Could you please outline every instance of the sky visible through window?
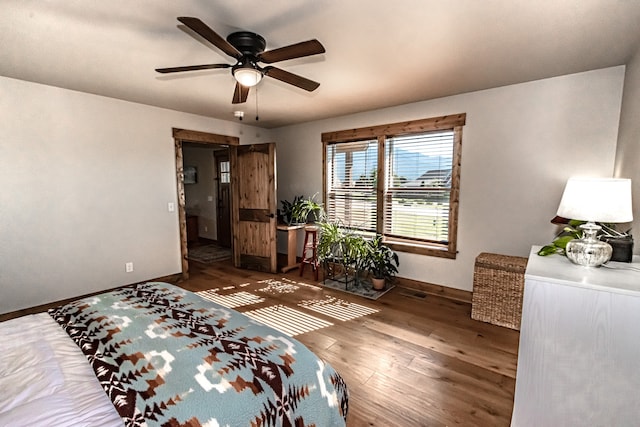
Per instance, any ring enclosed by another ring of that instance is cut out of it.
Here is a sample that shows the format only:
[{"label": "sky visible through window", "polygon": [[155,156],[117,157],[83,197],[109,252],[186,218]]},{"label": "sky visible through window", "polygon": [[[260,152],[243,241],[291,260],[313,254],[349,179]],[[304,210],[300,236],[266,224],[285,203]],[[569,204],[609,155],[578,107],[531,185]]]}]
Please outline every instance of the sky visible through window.
[{"label": "sky visible through window", "polygon": [[[450,143],[442,146],[438,146],[410,143],[404,143],[403,138],[396,138],[397,144],[402,148],[394,148],[392,170],[396,178],[400,178],[403,183],[409,183],[416,180],[430,171],[450,171],[452,167],[452,147]],[[364,145],[358,150],[353,151],[351,176],[354,181],[364,177],[374,177],[377,169],[377,143],[373,141],[368,145]],[[346,175],[346,154],[337,151],[335,161],[335,172],[339,183],[345,183]],[[433,136],[439,136],[444,134],[439,133]]]}]

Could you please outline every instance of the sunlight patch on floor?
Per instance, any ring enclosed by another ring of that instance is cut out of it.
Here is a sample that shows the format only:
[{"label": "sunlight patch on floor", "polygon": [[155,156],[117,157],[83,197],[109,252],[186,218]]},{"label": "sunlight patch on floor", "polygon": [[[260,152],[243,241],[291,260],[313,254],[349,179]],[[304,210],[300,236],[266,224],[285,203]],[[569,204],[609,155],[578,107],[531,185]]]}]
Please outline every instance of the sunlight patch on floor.
[{"label": "sunlight patch on floor", "polygon": [[288,307],[281,305],[277,305],[245,312],[244,314],[256,320],[266,324],[288,335],[293,336],[320,329],[331,326],[334,324]]},{"label": "sunlight patch on floor", "polygon": [[320,291],[322,287],[315,285],[308,284],[303,282],[298,282],[284,277],[280,280],[268,279],[256,282],[259,284],[266,284],[266,286],[258,290],[262,292],[273,294],[278,294],[293,293],[301,287],[308,288]]},{"label": "sunlight patch on floor", "polygon": [[262,292],[273,294],[278,294],[293,293],[299,289],[295,282],[286,280],[286,282],[281,281],[272,279],[268,279],[257,282],[258,283],[267,285],[260,289],[257,289]]},{"label": "sunlight patch on floor", "polygon": [[298,306],[317,312],[341,321],[346,321],[378,312],[379,310],[364,306],[359,304],[353,303],[331,296],[327,296],[321,300],[309,300],[301,301]]},{"label": "sunlight patch on floor", "polygon": [[195,293],[203,298],[221,305],[228,308],[234,308],[263,302],[266,299],[251,293],[242,291],[226,295],[222,295],[212,290],[198,291]]}]

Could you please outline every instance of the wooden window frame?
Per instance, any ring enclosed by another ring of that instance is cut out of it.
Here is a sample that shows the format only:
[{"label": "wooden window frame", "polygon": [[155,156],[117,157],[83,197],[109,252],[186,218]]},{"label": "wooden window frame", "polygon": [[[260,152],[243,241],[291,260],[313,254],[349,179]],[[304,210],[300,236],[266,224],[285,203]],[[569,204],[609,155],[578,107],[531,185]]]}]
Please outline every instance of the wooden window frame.
[{"label": "wooden window frame", "polygon": [[460,186],[462,140],[462,129],[466,122],[466,113],[459,114],[367,127],[322,133],[321,138],[323,146],[323,199],[326,206],[327,184],[327,146],[340,143],[377,139],[378,143],[377,187],[376,192],[377,199],[376,228],[378,233],[383,234],[383,224],[384,212],[386,140],[391,137],[442,130],[450,130],[454,132],[452,170],[452,177],[449,212],[448,235],[448,243],[444,245],[407,240],[406,242],[387,242],[392,249],[403,252],[455,259],[457,254],[457,238]]}]

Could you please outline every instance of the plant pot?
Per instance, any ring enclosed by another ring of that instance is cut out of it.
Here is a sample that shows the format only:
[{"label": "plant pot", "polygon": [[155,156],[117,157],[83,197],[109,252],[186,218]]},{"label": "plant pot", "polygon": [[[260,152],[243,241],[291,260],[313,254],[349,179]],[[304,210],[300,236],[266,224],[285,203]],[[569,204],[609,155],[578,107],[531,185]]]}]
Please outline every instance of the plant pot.
[{"label": "plant pot", "polygon": [[383,278],[371,278],[373,289],[378,290],[384,290],[385,288],[385,279]]},{"label": "plant pot", "polygon": [[611,245],[613,250],[612,252],[611,261],[624,262],[628,263],[632,262],[633,254],[633,239],[630,235],[625,237],[615,238],[610,238],[606,237],[602,239]]}]

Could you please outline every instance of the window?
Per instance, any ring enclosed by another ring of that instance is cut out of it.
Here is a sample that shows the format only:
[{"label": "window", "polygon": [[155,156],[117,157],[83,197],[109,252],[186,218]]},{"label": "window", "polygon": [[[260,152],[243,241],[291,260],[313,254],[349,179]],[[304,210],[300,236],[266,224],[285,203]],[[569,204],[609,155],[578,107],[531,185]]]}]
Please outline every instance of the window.
[{"label": "window", "polygon": [[230,163],[227,159],[226,161],[220,161],[219,163],[219,167],[220,183],[224,184],[228,184],[231,182],[230,167]]},{"label": "window", "polygon": [[327,188],[325,205],[329,220],[338,220],[345,225],[356,228],[366,233],[368,232],[374,234],[376,230],[376,212],[377,208],[376,181],[378,158],[378,145],[377,140],[371,140],[328,145],[326,149],[327,167]]},{"label": "window", "polygon": [[382,234],[386,243],[396,250],[454,258],[456,253],[456,242],[462,127],[465,123],[466,115],[460,114],[416,121],[351,130],[326,133],[322,135],[324,147],[324,163],[325,206],[329,220],[337,221],[366,235]]}]

